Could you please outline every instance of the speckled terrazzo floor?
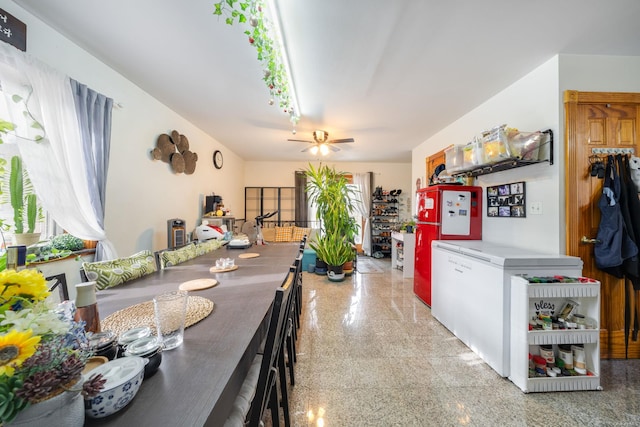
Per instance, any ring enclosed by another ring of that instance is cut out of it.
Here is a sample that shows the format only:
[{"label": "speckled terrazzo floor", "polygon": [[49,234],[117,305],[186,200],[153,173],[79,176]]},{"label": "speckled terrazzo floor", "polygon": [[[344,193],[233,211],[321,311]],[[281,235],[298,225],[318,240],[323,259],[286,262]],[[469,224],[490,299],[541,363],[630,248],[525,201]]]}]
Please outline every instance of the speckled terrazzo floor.
[{"label": "speckled terrazzo floor", "polygon": [[[403,279],[401,271],[390,269],[390,260],[376,260],[367,258],[368,273],[358,272],[341,283],[331,283],[324,277],[304,272],[303,282],[303,307],[302,324],[297,343],[298,361],[295,366],[296,385],[290,389],[291,421],[294,426],[516,426],[640,426],[640,360],[601,361],[602,391],[525,394],[508,380],[498,375],[436,320],[431,317],[430,309],[413,295],[411,279]],[[268,411],[264,421],[271,426]]]}]

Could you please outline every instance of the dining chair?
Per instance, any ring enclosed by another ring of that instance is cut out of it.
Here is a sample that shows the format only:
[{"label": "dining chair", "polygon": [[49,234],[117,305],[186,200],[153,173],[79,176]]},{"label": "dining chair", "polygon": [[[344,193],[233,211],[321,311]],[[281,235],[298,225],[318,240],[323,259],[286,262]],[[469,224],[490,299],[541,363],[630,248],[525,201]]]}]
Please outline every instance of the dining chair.
[{"label": "dining chair", "polygon": [[269,323],[262,353],[256,355],[239,393],[234,402],[231,412],[224,425],[226,427],[238,427],[242,426],[259,427],[266,410],[270,409],[273,426],[280,426],[279,407],[283,409],[284,427],[290,427],[290,416],[288,402],[288,394],[286,383],[280,382],[280,398],[278,398],[278,388],[279,374],[285,371],[284,354],[283,350],[286,337],[288,320],[292,299],[292,290],[294,286],[294,274],[289,272],[282,284],[276,291],[269,318]]},{"label": "dining chair", "polygon": [[[287,359],[286,363],[289,373],[289,379],[291,386],[295,386],[295,379],[294,366],[297,361],[296,345],[297,337],[297,329],[299,325],[298,302],[299,298],[297,293],[301,290],[298,285],[302,271],[301,267],[303,255],[299,254],[294,261],[294,264],[290,268],[289,275],[293,275],[291,302],[288,314],[286,337],[286,345]],[[285,382],[285,376],[283,372],[281,374],[281,382]]]}]

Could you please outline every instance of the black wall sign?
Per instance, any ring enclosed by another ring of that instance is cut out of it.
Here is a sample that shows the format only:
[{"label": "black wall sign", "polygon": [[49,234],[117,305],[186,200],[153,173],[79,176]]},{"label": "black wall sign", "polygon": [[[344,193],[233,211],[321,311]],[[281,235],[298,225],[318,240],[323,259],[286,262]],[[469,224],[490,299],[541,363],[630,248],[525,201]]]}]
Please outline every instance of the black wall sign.
[{"label": "black wall sign", "polygon": [[0,40],[10,44],[23,51],[26,51],[26,32],[27,34],[26,24],[16,18],[2,9],[0,9]]}]

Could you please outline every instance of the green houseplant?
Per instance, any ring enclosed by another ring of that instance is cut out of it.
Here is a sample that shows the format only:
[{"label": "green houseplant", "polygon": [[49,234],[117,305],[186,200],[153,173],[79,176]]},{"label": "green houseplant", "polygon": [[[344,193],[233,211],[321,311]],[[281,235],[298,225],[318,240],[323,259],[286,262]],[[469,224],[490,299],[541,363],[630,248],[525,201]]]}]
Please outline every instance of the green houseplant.
[{"label": "green houseplant", "polygon": [[310,201],[316,208],[316,217],[320,222],[320,232],[314,241],[310,242],[310,246],[316,251],[318,259],[327,263],[328,271],[332,271],[339,276],[343,274],[342,267],[345,263],[353,260],[355,255],[352,245],[359,227],[353,216],[355,208],[356,192],[349,184],[345,174],[322,164],[316,168],[310,163],[306,173],[308,179],[307,192]]},{"label": "green houseplant", "polygon": [[[21,156],[13,156],[11,159],[11,164],[9,180],[9,188],[10,202],[14,212],[14,229],[16,244],[24,244],[28,246],[35,243],[39,240],[40,233],[35,233],[36,220],[38,216],[38,212],[37,199],[27,174],[23,168]],[[25,214],[26,216],[27,231],[25,232]]]},{"label": "green houseplant", "polygon": [[327,274],[330,281],[339,281],[343,280],[345,275],[343,267],[345,263],[353,259],[354,253],[350,243],[345,238],[334,233],[326,233],[310,243],[310,246],[316,251],[316,255],[327,264]]}]

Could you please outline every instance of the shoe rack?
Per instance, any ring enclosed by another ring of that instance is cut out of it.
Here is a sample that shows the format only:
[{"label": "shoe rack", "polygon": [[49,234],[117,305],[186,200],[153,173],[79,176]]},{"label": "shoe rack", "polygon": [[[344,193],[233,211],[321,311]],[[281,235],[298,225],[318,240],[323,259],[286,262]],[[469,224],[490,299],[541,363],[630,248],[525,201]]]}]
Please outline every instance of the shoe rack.
[{"label": "shoe rack", "polygon": [[372,256],[377,258],[390,257],[392,253],[392,232],[398,224],[399,210],[399,201],[398,197],[403,190],[383,190],[382,187],[377,187],[373,193],[371,209],[372,218],[371,225],[372,247]]}]

